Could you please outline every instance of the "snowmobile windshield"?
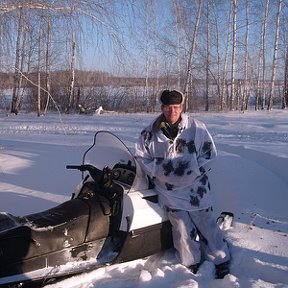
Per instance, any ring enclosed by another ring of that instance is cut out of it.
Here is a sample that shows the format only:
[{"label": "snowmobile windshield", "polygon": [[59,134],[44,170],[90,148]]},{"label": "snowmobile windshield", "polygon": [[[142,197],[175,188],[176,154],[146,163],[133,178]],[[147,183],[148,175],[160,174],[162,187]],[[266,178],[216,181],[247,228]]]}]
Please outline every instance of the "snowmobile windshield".
[{"label": "snowmobile windshield", "polygon": [[123,185],[127,193],[130,191],[136,191],[140,189],[148,189],[148,181],[146,177],[143,173],[138,163],[134,158],[132,154],[124,143],[116,136],[112,133],[107,131],[100,131],[95,134],[94,138],[94,142],[92,146],[84,153],[83,160],[83,164],[88,164],[92,165],[101,170],[102,170],[107,166],[112,170],[113,174],[113,178],[118,182]]}]

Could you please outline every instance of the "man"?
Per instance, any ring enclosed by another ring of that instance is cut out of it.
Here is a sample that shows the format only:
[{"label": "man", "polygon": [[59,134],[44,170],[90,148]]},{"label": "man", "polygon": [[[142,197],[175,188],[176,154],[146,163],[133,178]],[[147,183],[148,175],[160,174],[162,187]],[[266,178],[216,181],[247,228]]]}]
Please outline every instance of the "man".
[{"label": "man", "polygon": [[184,96],[179,90],[164,90],[160,96],[162,114],[142,131],[136,145],[135,157],[147,174],[151,177],[159,196],[159,204],[167,210],[169,219],[172,225],[173,242],[180,262],[196,274],[201,263],[201,249],[203,249],[205,258],[214,263],[216,268],[216,278],[222,278],[229,273],[229,266],[230,254],[226,243],[213,215],[212,208],[210,186],[206,172],[208,171],[210,161],[216,157],[216,149],[212,138],[203,123],[182,112],[182,105],[184,101]]}]

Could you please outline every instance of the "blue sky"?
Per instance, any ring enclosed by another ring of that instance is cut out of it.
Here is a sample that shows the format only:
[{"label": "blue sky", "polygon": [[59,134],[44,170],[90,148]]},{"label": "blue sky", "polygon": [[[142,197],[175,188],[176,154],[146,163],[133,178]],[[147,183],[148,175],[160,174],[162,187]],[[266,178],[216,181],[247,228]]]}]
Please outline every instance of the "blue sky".
[{"label": "blue sky", "polygon": [[[117,62],[123,57],[124,65],[137,65],[138,62],[144,64],[145,62],[145,48],[146,42],[145,35],[145,1],[135,1],[133,5],[128,7],[121,4],[117,13],[121,13],[119,21],[116,24],[122,33],[116,35],[121,42],[125,45],[119,48],[115,43],[115,38],[111,41],[106,31],[101,29],[96,32],[99,34],[89,35],[89,42],[84,43],[81,54],[82,54],[82,59],[78,59],[78,65],[87,70],[94,69],[116,72],[119,67],[119,63],[115,64]],[[170,12],[167,0],[155,1],[155,9],[157,24],[157,29],[161,28],[165,22]],[[151,10],[148,12],[150,13],[149,17],[151,18]]]},{"label": "blue sky", "polygon": [[[129,71],[130,74],[139,73],[145,75],[146,38],[145,9],[145,5],[146,1],[132,1],[133,5],[129,6],[120,1],[114,15],[110,15],[113,19],[121,32],[116,32],[117,40],[125,44],[119,48],[115,43],[116,37],[113,37],[113,42],[109,36],[107,30],[99,28],[98,30],[91,31],[89,26],[86,27],[86,37],[82,47],[81,56],[78,54],[77,62],[80,69],[91,70],[101,70],[116,74],[120,71]],[[169,40],[171,43],[176,42],[175,32],[172,31],[172,24],[175,20],[175,16],[172,13],[172,1],[166,0],[155,0],[155,5],[156,25],[159,37],[159,41],[163,41],[158,50],[167,48],[164,43]],[[265,1],[250,2],[250,10],[249,15],[251,24],[249,30],[250,59],[256,61],[256,56],[259,51],[259,44],[262,10],[261,3],[267,3]],[[237,19],[238,23],[237,36],[237,55],[238,59],[244,56],[245,15],[245,1],[238,1],[238,10]],[[219,2],[217,20],[224,25],[220,29],[220,51],[224,56],[224,50],[227,45],[227,22],[229,11],[229,0]],[[269,24],[267,27],[267,50],[266,61],[271,60],[273,52],[275,25],[274,19],[277,11],[277,1],[270,1]],[[205,48],[205,19],[201,18],[202,26],[197,39],[197,45],[201,45]],[[150,35],[153,39],[153,23],[152,11],[150,6],[149,13],[150,29],[149,31]],[[149,53],[154,53],[154,44],[152,39],[149,43]],[[196,9],[192,9],[190,12],[191,21],[195,20]],[[287,14],[287,6],[283,5],[283,15]],[[214,25],[214,14],[211,17],[211,26]],[[193,36],[190,32],[187,37]],[[278,55],[280,58],[281,48]]]}]

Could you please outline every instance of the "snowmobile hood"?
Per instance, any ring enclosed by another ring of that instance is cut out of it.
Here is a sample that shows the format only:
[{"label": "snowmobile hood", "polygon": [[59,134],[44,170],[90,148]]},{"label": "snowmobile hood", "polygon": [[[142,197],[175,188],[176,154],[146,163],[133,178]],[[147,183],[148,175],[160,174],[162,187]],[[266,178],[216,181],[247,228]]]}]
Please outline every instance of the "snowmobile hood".
[{"label": "snowmobile hood", "polygon": [[[128,182],[124,188],[126,193],[140,190],[144,190],[148,189],[149,185],[148,180],[137,161],[124,143],[116,136],[112,133],[107,131],[98,131],[94,136],[94,140],[92,146],[84,153],[83,158],[83,164],[90,164],[102,170],[103,168],[107,166],[111,169],[117,165],[123,165],[129,168],[130,172],[135,172],[127,176]],[[86,176],[84,171],[83,178]],[[117,175],[115,175],[116,181],[117,179]]]}]

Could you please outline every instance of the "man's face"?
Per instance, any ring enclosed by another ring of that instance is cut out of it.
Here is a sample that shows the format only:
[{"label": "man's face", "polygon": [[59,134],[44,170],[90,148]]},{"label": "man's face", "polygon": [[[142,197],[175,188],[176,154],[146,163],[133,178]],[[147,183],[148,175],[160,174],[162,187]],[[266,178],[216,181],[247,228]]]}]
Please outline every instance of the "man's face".
[{"label": "man's face", "polygon": [[169,125],[174,124],[180,119],[180,117],[182,110],[182,104],[175,104],[171,105],[162,105],[161,108],[162,112],[164,115]]}]

